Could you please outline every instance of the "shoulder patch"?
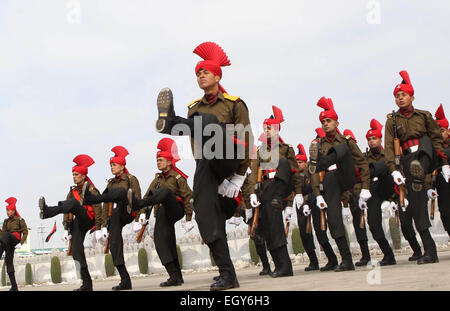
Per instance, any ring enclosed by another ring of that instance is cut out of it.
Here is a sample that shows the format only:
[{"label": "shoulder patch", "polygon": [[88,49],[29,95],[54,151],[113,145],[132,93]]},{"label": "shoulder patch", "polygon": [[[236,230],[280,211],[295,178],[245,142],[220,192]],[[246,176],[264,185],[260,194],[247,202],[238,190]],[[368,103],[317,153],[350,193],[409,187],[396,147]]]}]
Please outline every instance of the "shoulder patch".
[{"label": "shoulder patch", "polygon": [[179,173],[176,177],[176,179],[178,179],[182,177]]},{"label": "shoulder patch", "polygon": [[224,98],[225,98],[231,101],[235,101],[239,100],[240,97],[236,96],[232,96],[226,93],[223,94]]},{"label": "shoulder patch", "polygon": [[198,99],[193,101],[186,107],[191,108],[196,104],[202,100],[202,98],[200,98]]},{"label": "shoulder patch", "polygon": [[388,119],[392,119],[392,114],[390,113],[386,116],[387,118]]}]

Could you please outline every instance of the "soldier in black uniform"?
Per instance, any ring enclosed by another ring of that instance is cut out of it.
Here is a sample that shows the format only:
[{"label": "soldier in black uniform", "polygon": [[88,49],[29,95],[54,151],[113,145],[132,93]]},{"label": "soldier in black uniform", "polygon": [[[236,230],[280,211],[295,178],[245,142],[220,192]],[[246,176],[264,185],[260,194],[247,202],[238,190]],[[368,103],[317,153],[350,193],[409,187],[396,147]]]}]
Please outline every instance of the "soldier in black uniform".
[{"label": "soldier in black uniform", "polygon": [[13,263],[15,249],[20,249],[27,239],[28,233],[28,229],[25,221],[16,210],[16,206],[17,198],[11,197],[4,201],[9,204],[6,208],[8,218],[5,219],[3,223],[3,227],[1,231],[0,244],[0,258],[5,251],[6,270],[10,280],[11,286],[10,291],[19,291],[15,277],[14,261]]},{"label": "soldier in black uniform", "polygon": [[[64,219],[63,224],[68,233],[70,232],[69,236],[72,241],[72,254],[73,258],[80,268],[80,274],[82,281],[82,286],[75,291],[93,291],[92,281],[86,260],[83,243],[87,232],[95,229],[98,236],[101,232],[101,227],[103,223],[102,208],[100,204],[92,205],[82,204],[82,197],[81,199],[83,185],[89,183],[89,192],[96,195],[100,193],[94,186],[92,182],[87,175],[88,171],[88,167],[95,163],[90,156],[82,154],[75,157],[73,160],[76,164],[72,169],[73,180],[76,185],[71,187],[65,201],[60,201],[57,206],[52,207],[47,206],[44,196],[39,199],[40,219],[46,219],[64,213]],[[69,212],[75,216],[73,220],[69,220]]]},{"label": "soldier in black uniform", "polygon": [[230,96],[219,83],[222,76],[221,66],[228,66],[230,63],[225,53],[217,44],[210,42],[204,42],[193,51],[205,60],[197,64],[195,71],[199,86],[204,92],[204,96],[190,104],[187,119],[175,115],[172,92],[166,88],[159,93],[157,102],[158,110],[158,119],[156,123],[157,132],[175,135],[190,135],[193,153],[196,160],[196,166],[193,190],[196,219],[201,236],[210,249],[212,255],[219,269],[220,277],[215,283],[211,284],[210,290],[223,290],[239,286],[233,264],[230,257],[225,228],[225,221],[233,215],[238,204],[235,199],[239,194],[245,178],[245,173],[250,163],[249,154],[249,146],[253,146],[248,110],[244,102],[238,97]]}]

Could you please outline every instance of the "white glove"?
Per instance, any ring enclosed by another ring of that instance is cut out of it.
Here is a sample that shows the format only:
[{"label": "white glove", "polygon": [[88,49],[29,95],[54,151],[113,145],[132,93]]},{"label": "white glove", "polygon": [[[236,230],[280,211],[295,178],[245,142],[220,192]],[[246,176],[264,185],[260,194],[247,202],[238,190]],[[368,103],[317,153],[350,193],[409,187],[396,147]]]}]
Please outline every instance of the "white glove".
[{"label": "white glove", "polygon": [[324,199],[322,195],[318,195],[320,196],[317,196],[316,200],[316,204],[319,209],[323,209],[327,208],[327,204]]},{"label": "white glove", "polygon": [[105,240],[107,239],[109,235],[106,227],[103,227],[101,230],[103,237],[104,241]]},{"label": "white glove", "polygon": [[191,221],[186,221],[185,224],[185,231],[186,233],[190,231],[194,228],[194,223]]},{"label": "white glove", "polygon": [[252,218],[253,214],[253,212],[251,208],[247,209],[245,209],[246,222],[250,221],[248,220]]},{"label": "white glove", "polygon": [[288,221],[290,221],[293,213],[293,207],[287,206],[284,211],[285,215],[285,219]]},{"label": "white glove", "polygon": [[449,165],[446,165],[442,166],[442,174],[446,182],[449,183],[450,175],[450,167]]},{"label": "white glove", "polygon": [[394,182],[398,185],[406,184],[405,183],[406,180],[400,172],[396,170],[391,173],[391,175],[393,178]]},{"label": "white glove", "polygon": [[434,189],[429,189],[427,192],[428,198],[431,200],[436,200],[438,196],[437,191]]},{"label": "white glove", "polygon": [[361,210],[367,210],[368,207],[366,201],[361,198],[359,200],[359,206]]},{"label": "white glove", "polygon": [[395,203],[387,201],[383,201],[381,205],[382,214],[382,218],[384,219],[388,219],[393,216],[392,209],[391,208],[391,204],[395,204]]},{"label": "white glove", "polygon": [[222,194],[220,195],[224,196],[226,195],[226,190],[229,184],[229,181],[226,179],[224,179],[222,183],[219,185],[218,190],[218,194]]},{"label": "white glove", "polygon": [[370,199],[372,195],[371,195],[370,191],[366,189],[362,189],[360,195],[360,199],[361,199],[365,202]]},{"label": "white glove", "polygon": [[69,234],[68,230],[64,230],[64,232],[63,237],[64,241],[68,242],[72,237],[73,236]]},{"label": "white glove", "polygon": [[309,216],[311,214],[311,210],[310,208],[306,203],[303,207],[303,213],[305,216]]},{"label": "white glove", "polygon": [[235,217],[233,216],[228,222],[228,224],[234,224],[235,226],[239,226],[239,225],[241,222],[241,217]]},{"label": "white glove", "polygon": [[293,206],[296,206],[297,210],[298,209],[303,205],[304,201],[303,195],[301,194],[296,194],[293,201]]},{"label": "white glove", "polygon": [[139,217],[138,222],[142,225],[143,225],[147,222],[146,215],[145,213],[141,213]]},{"label": "white glove", "polygon": [[138,221],[134,221],[133,224],[132,230],[136,233],[140,231],[142,227],[142,224]]},{"label": "white glove", "polygon": [[20,243],[16,244],[15,249],[21,249],[22,245],[23,244]]},{"label": "white glove", "polygon": [[240,190],[244,182],[246,177],[236,174],[234,174],[225,189],[225,195],[230,198],[234,198],[238,196]]},{"label": "white glove", "polygon": [[256,207],[260,205],[261,203],[259,202],[257,197],[256,194],[251,194],[250,197],[250,202],[252,207]]},{"label": "white glove", "polygon": [[95,238],[96,242],[102,242],[103,238],[103,234],[102,234],[101,230],[96,230],[95,233]]}]

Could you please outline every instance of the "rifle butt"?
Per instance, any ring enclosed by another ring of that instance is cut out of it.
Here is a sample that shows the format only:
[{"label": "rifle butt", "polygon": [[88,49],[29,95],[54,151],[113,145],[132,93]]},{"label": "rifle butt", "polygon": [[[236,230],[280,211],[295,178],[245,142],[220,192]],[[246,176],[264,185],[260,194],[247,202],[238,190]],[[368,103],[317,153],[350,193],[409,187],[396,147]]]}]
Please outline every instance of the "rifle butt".
[{"label": "rifle butt", "polygon": [[146,228],[147,224],[144,224],[140,230],[136,238],[136,240],[139,244],[141,241]]},{"label": "rifle butt", "polygon": [[399,213],[397,209],[395,212],[395,223],[396,227],[399,227]]},{"label": "rifle butt", "polygon": [[109,252],[109,243],[110,245],[109,241],[109,237],[108,237],[105,244],[104,254],[108,254]]},{"label": "rifle butt", "polygon": [[361,210],[360,221],[360,227],[362,230],[365,226],[365,214],[364,210]]},{"label": "rifle butt", "polygon": [[322,209],[320,210],[321,230],[324,231],[326,230],[326,224],[325,215],[325,211]]},{"label": "rifle butt", "polygon": [[72,240],[69,240],[68,248],[67,252],[67,256],[72,256]]},{"label": "rifle butt", "polygon": [[433,199],[432,201],[431,199],[430,215],[430,219],[433,220],[434,220],[435,206],[435,200]]},{"label": "rifle butt", "polygon": [[287,238],[289,233],[290,222],[288,222],[290,221],[286,222],[285,235]]},{"label": "rifle butt", "polygon": [[308,215],[307,218],[306,229],[306,233],[309,233],[307,234],[311,233],[311,215]]}]

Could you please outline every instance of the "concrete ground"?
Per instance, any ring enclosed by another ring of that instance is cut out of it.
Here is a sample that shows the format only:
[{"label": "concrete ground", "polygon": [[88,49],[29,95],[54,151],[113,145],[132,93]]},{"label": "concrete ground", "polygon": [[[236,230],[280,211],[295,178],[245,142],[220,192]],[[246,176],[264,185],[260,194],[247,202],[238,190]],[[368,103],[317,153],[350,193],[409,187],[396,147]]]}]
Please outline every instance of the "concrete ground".
[{"label": "concrete ground", "polygon": [[[354,291],[439,291],[450,290],[450,249],[438,251],[440,262],[436,264],[419,265],[408,261],[411,252],[396,253],[397,265],[382,267],[377,266],[357,267],[355,271],[343,272],[324,272],[316,271],[305,273],[304,269],[307,263],[293,264],[294,276],[274,279],[269,276],[258,276],[261,267],[253,266],[236,270],[240,286],[239,291]],[[184,279],[185,283],[181,286],[162,288],[158,285],[167,279],[167,274],[157,274],[132,278],[133,290],[140,291],[208,291],[213,277],[219,274],[216,270],[207,272],[194,272],[184,273]],[[43,284],[30,286],[20,286],[19,291],[70,291],[80,286],[77,284]],[[102,280],[94,280],[94,291],[111,291],[111,287],[117,285],[119,281],[118,275]],[[382,256],[372,256],[373,261],[380,261]],[[320,260],[320,266],[324,265],[327,260]],[[2,287],[0,291],[6,291],[10,287]]]}]

